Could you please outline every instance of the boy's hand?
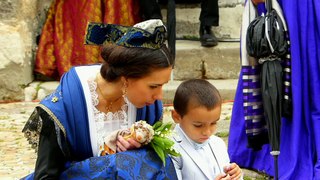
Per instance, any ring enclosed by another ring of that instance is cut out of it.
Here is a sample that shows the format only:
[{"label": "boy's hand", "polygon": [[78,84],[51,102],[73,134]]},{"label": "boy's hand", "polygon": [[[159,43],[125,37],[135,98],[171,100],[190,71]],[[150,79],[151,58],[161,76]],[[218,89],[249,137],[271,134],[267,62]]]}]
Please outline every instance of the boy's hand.
[{"label": "boy's hand", "polygon": [[116,151],[118,152],[122,152],[132,149],[140,148],[141,146],[141,144],[133,139],[129,138],[130,139],[126,140],[121,136],[118,136],[117,141],[116,143],[117,147]]},{"label": "boy's hand", "polygon": [[214,178],[216,179],[214,180],[231,180],[231,177],[229,175],[225,174],[220,174]]},{"label": "boy's hand", "polygon": [[224,172],[229,175],[231,179],[240,179],[242,176],[242,171],[240,167],[235,163],[231,163],[230,165],[224,167]]}]

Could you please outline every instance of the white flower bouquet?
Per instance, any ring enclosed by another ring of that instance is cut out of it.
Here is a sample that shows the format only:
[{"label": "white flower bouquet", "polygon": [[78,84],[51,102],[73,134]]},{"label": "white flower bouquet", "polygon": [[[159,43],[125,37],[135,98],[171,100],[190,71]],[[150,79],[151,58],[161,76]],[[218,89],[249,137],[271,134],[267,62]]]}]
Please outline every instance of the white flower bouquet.
[{"label": "white flower bouquet", "polygon": [[157,122],[152,126],[145,121],[141,120],[136,122],[131,126],[130,130],[130,134],[126,136],[124,136],[125,139],[132,138],[139,142],[143,145],[150,145],[155,151],[164,164],[165,166],[165,159],[167,155],[176,156],[180,156],[180,155],[173,147],[175,142],[170,139],[171,135],[172,137],[172,133],[171,126],[172,128],[172,123],[164,123],[160,121]]}]

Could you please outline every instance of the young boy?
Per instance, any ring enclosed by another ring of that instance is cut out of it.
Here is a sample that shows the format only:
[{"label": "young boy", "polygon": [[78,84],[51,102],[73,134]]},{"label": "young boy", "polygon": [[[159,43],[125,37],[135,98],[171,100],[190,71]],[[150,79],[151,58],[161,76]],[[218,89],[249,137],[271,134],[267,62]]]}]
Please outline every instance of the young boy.
[{"label": "young boy", "polygon": [[242,179],[242,173],[240,167],[235,163],[231,163],[228,155],[226,145],[222,139],[214,135],[221,112],[221,108],[222,100],[218,91],[215,87],[206,80],[196,79],[183,81],[176,91],[173,103],[175,108],[172,112],[172,117],[177,124],[175,128],[176,135],[173,138],[175,142],[175,148],[182,155],[179,157],[173,157],[173,160],[178,178],[183,180],[190,179],[196,179],[200,180],[207,179],[213,180],[224,179]]}]

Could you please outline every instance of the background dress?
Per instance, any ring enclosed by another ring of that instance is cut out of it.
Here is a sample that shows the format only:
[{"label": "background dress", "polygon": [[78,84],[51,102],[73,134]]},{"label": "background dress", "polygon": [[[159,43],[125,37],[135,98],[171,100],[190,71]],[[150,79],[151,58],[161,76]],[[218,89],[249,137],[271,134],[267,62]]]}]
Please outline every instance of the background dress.
[{"label": "background dress", "polygon": [[84,41],[86,29],[88,22],[94,22],[126,25],[127,26],[131,26],[141,21],[139,13],[139,6],[138,1],[134,0],[53,0],[52,4],[48,12],[46,21],[43,27],[40,40],[36,55],[34,72],[36,76],[36,79],[48,79],[59,80],[63,73],[69,70],[71,66],[91,64],[100,62],[100,52],[98,46],[90,46],[84,45]]},{"label": "background dress", "polygon": [[[300,0],[279,0],[289,31],[289,35],[291,44],[291,65],[292,75],[291,79],[292,91],[293,111],[292,118],[283,118],[282,121],[280,144],[279,167],[279,179],[320,179],[320,96],[320,5],[320,1],[316,0],[298,1]],[[271,148],[268,144],[264,145],[260,151],[255,151],[247,148],[247,138],[245,132],[245,124],[243,107],[242,80],[242,73],[240,76],[236,94],[231,123],[228,149],[231,161],[238,163],[241,167],[252,168],[266,173],[272,175],[274,174],[273,159],[269,153]]]}]

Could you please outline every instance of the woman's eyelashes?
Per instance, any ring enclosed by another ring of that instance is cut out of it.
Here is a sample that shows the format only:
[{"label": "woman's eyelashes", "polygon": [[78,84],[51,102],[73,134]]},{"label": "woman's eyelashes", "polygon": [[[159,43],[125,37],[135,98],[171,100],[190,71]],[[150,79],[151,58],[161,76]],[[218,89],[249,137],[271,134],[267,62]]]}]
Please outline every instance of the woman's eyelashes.
[{"label": "woman's eyelashes", "polygon": [[213,121],[210,125],[212,126],[217,124],[218,122],[216,120],[214,123]]},{"label": "woman's eyelashes", "polygon": [[161,87],[163,85],[150,85],[150,87],[149,85],[150,89],[155,89]]}]

